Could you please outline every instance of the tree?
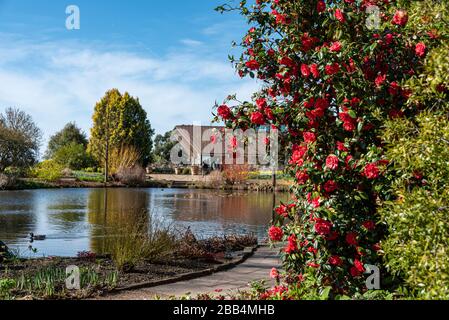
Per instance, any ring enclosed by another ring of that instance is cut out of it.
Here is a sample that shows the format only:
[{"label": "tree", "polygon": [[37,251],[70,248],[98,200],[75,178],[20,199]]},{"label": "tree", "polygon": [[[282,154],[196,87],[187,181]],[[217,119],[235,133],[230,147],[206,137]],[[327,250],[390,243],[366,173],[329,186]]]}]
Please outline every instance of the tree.
[{"label": "tree", "polygon": [[105,181],[109,178],[110,160],[111,154],[120,154],[117,149],[132,147],[136,148],[140,155],[140,161],[143,166],[147,165],[151,159],[152,141],[152,137],[154,133],[147,118],[147,114],[140,104],[139,100],[132,97],[127,93],[123,95],[116,89],[112,89],[96,104],[93,119],[93,127],[91,130],[91,136],[88,147],[88,151],[102,164],[105,171]]},{"label": "tree", "polygon": [[401,85],[414,74],[419,74],[423,67],[423,58],[416,45],[425,38],[430,48],[435,44],[427,34],[415,34],[407,28],[408,14],[395,1],[316,0],[257,0],[253,6],[242,0],[239,6],[226,5],[218,8],[221,12],[237,10],[246,18],[251,27],[241,43],[243,53],[239,59],[231,58],[240,76],[260,79],[263,84],[262,90],[254,94],[253,101],[240,102],[231,96],[218,109],[218,116],[231,128],[247,128],[268,125],[282,133],[291,146],[289,173],[296,179],[292,190],[296,200],[276,208],[277,220],[270,230],[270,238],[274,241],[284,241],[288,244],[283,251],[284,268],[287,272],[285,287],[278,287],[273,293],[293,298],[304,278],[315,278],[320,291],[329,286],[334,294],[347,294],[362,293],[367,290],[364,276],[368,265],[380,265],[380,242],[384,237],[386,228],[379,215],[378,208],[383,201],[394,199],[389,183],[395,174],[386,156],[382,139],[385,120],[389,118],[414,116],[418,110],[406,106],[411,92]]},{"label": "tree", "polygon": [[405,287],[416,297],[426,299],[449,299],[449,225],[447,221],[449,214],[449,85],[449,4],[444,1],[433,1],[411,2],[409,29],[419,34],[427,34],[416,46],[417,51],[425,60],[424,70],[406,82],[412,93],[408,101],[408,108],[422,110],[416,116],[408,118],[401,117],[387,121],[384,137],[388,144],[386,152],[397,173],[397,177],[392,183],[392,188],[397,196],[393,201],[385,203],[381,211],[382,216],[389,225],[389,234],[383,245],[386,266],[394,274],[405,280]]},{"label": "tree", "polygon": [[82,144],[78,144],[75,142],[63,146],[58,149],[52,158],[55,162],[67,168],[74,170],[79,170],[94,166],[95,166],[95,162],[93,158],[86,152],[86,146]]},{"label": "tree", "polygon": [[19,109],[10,108],[6,109],[4,114],[0,114],[0,172],[3,172],[7,167],[27,168],[35,164],[39,156],[39,150],[42,134],[40,130],[29,115]]},{"label": "tree", "polygon": [[155,139],[154,140],[154,144],[153,161],[157,163],[170,163],[171,151],[176,144],[176,143],[171,140],[171,139],[172,131],[168,132],[163,135],[157,135]]},{"label": "tree", "polygon": [[60,149],[69,145],[73,144],[82,145],[86,149],[88,142],[86,134],[74,123],[68,123],[63,129],[51,137],[49,141],[48,146],[45,157],[47,159],[52,159],[58,151]]}]

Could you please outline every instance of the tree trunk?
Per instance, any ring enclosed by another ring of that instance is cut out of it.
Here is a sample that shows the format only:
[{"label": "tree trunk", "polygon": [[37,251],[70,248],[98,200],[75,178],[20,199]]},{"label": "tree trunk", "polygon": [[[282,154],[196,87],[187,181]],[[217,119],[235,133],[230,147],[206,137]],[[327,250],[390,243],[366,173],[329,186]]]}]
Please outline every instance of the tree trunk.
[{"label": "tree trunk", "polygon": [[106,143],[106,147],[105,164],[105,175],[104,179],[105,185],[108,181],[109,175],[109,141],[107,141]]}]

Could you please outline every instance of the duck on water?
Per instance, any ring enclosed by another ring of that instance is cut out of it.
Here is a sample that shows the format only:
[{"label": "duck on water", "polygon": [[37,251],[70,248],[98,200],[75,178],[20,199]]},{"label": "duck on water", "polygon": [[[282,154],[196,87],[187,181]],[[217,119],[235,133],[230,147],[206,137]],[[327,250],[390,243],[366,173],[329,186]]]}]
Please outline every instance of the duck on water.
[{"label": "duck on water", "polygon": [[34,233],[30,233],[30,242],[38,241],[42,241],[46,240],[46,236],[44,235],[35,235]]}]

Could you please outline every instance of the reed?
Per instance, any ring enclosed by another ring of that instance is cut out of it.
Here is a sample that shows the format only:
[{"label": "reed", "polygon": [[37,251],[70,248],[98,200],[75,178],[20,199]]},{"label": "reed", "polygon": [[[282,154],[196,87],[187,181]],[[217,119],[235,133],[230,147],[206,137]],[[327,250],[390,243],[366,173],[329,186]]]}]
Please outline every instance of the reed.
[{"label": "reed", "polygon": [[140,262],[147,261],[153,261],[164,257],[171,254],[176,247],[177,242],[177,238],[173,229],[169,226],[165,226],[156,218],[151,214],[145,214],[142,218],[135,221],[127,221],[123,224],[118,225],[108,228],[107,232],[108,236],[112,240],[107,243],[106,248],[107,252],[111,255],[117,267],[120,271],[129,272],[133,270]]}]

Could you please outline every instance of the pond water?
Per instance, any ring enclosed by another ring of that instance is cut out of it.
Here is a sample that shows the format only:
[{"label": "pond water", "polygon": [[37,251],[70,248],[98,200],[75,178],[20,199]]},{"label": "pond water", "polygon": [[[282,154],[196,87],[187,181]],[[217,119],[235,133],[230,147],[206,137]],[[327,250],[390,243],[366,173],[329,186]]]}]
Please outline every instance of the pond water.
[{"label": "pond water", "polygon": [[[161,224],[168,225],[179,230],[191,229],[198,238],[236,234],[254,234],[260,239],[266,238],[268,226],[272,215],[273,195],[268,193],[225,192],[208,190],[162,189],[58,189],[56,190],[0,191],[0,240],[4,241],[9,247],[18,251],[23,257],[62,256],[73,256],[82,251],[102,252],[108,229],[113,228],[117,230],[120,226],[139,221],[157,221]],[[32,232],[37,235],[47,235],[46,241],[35,241],[31,246],[38,251],[34,254],[29,248],[30,244],[28,236]],[[288,194],[278,194],[275,201],[288,201]]]}]

